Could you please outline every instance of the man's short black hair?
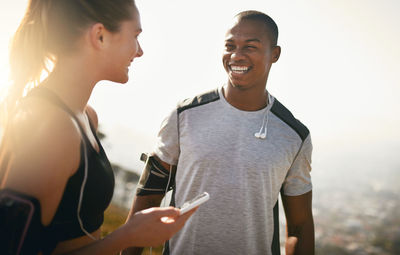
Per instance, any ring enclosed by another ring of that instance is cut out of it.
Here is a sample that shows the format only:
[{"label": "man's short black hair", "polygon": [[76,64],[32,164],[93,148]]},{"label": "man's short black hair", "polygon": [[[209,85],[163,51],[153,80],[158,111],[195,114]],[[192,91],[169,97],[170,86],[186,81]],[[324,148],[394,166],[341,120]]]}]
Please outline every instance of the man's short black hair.
[{"label": "man's short black hair", "polygon": [[278,37],[278,29],[277,25],[273,19],[264,13],[257,11],[251,10],[247,10],[249,11],[244,11],[239,13],[234,17],[238,19],[238,22],[245,19],[259,21],[265,24],[269,38],[270,38],[272,46],[276,46],[277,45]]}]

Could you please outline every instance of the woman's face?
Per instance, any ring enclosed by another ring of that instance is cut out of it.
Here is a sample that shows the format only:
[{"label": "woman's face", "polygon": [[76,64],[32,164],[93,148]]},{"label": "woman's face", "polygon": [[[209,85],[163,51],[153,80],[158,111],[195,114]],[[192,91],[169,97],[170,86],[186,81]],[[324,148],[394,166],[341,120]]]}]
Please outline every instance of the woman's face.
[{"label": "woman's face", "polygon": [[108,74],[107,80],[120,83],[126,83],[129,78],[128,73],[131,62],[133,62],[134,59],[143,55],[143,51],[138,40],[138,36],[142,31],[139,12],[135,7],[133,11],[132,19],[121,22],[120,29],[118,32],[111,34],[110,45],[109,51],[107,53],[107,57],[106,61],[108,62],[107,68],[108,69],[104,71]]}]

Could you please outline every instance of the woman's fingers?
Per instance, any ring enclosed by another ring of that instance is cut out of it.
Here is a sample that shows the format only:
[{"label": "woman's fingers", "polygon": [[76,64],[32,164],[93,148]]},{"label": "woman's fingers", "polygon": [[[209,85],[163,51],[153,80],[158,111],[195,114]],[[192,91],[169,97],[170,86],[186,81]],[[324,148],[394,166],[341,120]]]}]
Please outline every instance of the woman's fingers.
[{"label": "woman's fingers", "polygon": [[141,211],[141,213],[146,214],[151,214],[156,218],[160,218],[158,219],[165,217],[174,218],[178,217],[180,213],[179,209],[172,207],[154,207],[152,208],[146,209]]}]

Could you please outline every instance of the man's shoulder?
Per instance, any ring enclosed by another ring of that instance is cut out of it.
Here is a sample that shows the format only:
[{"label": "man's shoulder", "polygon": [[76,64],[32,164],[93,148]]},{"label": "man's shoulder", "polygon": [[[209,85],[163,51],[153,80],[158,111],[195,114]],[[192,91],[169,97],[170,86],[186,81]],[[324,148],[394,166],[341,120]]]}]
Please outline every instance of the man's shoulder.
[{"label": "man's shoulder", "polygon": [[177,110],[178,114],[179,114],[186,110],[213,102],[219,100],[220,98],[219,94],[218,89],[214,89],[209,91],[208,91],[193,97],[185,99],[179,103],[178,102]]},{"label": "man's shoulder", "polygon": [[294,117],[292,113],[281,103],[275,98],[274,103],[271,109],[271,112],[285,123],[291,128],[298,134],[302,141],[304,141],[310,133],[308,129],[304,124]]}]

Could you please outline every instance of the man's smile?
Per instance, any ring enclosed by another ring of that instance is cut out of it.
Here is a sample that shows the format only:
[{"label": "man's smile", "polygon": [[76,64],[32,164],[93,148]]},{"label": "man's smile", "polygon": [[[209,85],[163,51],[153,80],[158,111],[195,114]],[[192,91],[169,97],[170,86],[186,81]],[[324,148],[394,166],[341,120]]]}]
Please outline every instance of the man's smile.
[{"label": "man's smile", "polygon": [[250,71],[251,69],[251,67],[247,66],[233,65],[229,65],[229,69],[232,73],[237,74],[244,74]]}]

